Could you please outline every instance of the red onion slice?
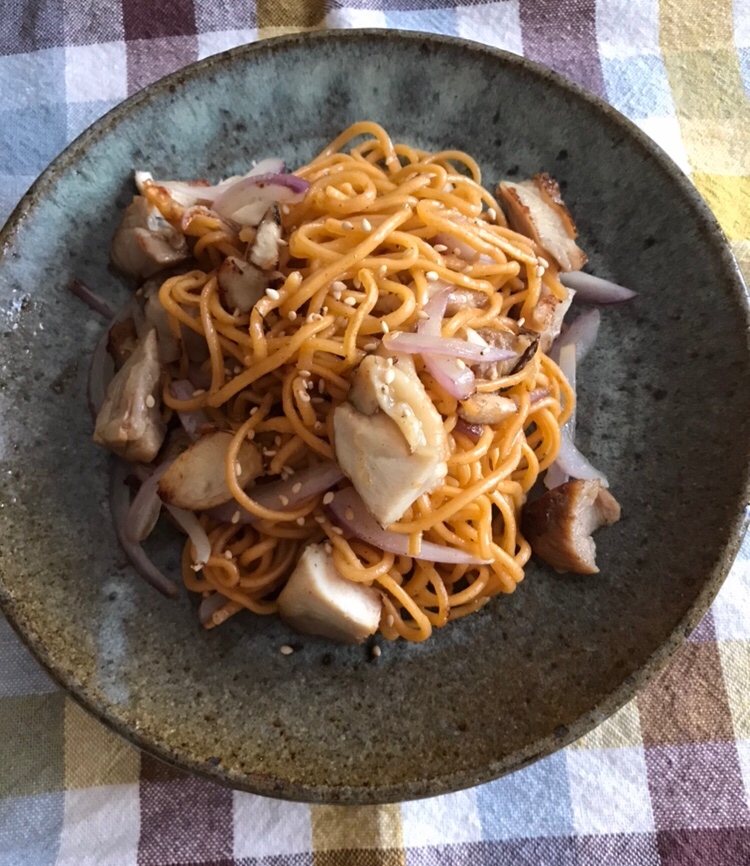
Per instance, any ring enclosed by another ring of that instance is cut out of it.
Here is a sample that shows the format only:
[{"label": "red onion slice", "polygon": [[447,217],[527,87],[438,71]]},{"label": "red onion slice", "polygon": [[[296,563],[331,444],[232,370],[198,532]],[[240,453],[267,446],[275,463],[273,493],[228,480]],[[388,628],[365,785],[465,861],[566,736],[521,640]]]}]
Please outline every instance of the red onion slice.
[{"label": "red onion slice", "polygon": [[244,178],[238,181],[221,194],[214,202],[214,208],[220,215],[241,225],[256,225],[260,222],[270,206],[276,203],[293,203],[301,201],[310,185],[308,181],[289,174],[264,174]]},{"label": "red onion slice", "polygon": [[[370,514],[363,502],[352,486],[336,493],[332,503],[328,507],[339,525],[356,537],[384,551],[405,556],[409,556],[409,536],[383,529]],[[487,560],[481,559],[461,550],[436,544],[428,541],[423,541],[418,559],[438,563],[473,565],[486,564]]]},{"label": "red onion slice", "polygon": [[471,424],[459,417],[454,428],[454,432],[461,434],[465,436],[475,443],[479,441],[484,430],[484,425],[480,424]]},{"label": "red onion slice", "polygon": [[596,276],[580,271],[560,273],[559,278],[563,285],[577,292],[575,301],[596,304],[607,304],[620,303],[631,299],[636,296],[636,292],[617,284]]},{"label": "red onion slice", "polygon": [[419,333],[394,332],[384,336],[382,341],[387,349],[408,354],[435,355],[447,356],[454,359],[459,358],[475,363],[500,361],[507,361],[518,357],[517,353],[509,350],[487,345],[483,346],[458,338],[426,335]]},{"label": "red onion slice", "polygon": [[205,531],[202,527],[196,515],[192,512],[169,505],[165,505],[167,509],[178,524],[187,534],[195,547],[196,555],[193,565],[196,570],[202,568],[210,558],[211,552],[211,543]]},{"label": "red onion slice", "polygon": [[[593,480],[598,479],[605,488],[609,486],[606,476],[592,465],[588,459],[580,452],[574,443],[569,432],[564,427],[561,433],[561,447],[555,464],[562,473],[573,478],[585,480]],[[545,485],[551,488],[547,483],[547,479],[545,477]]]},{"label": "red onion slice", "polygon": [[[296,471],[287,481],[272,482],[252,489],[248,495],[261,506],[269,509],[280,510],[293,509],[302,503],[334,487],[344,476],[336,463],[330,461]],[[246,524],[255,522],[257,518],[238,504],[235,499],[207,511],[214,519],[224,522],[231,522],[234,515],[239,512],[239,523]]]},{"label": "red onion slice", "polygon": [[148,557],[140,544],[134,544],[125,537],[124,528],[130,506],[130,499],[129,488],[126,484],[125,480],[130,471],[128,465],[119,459],[114,459],[110,477],[110,506],[116,534],[119,542],[129,561],[140,575],[151,585],[168,598],[176,598],[178,594],[177,586],[158,569]]},{"label": "red onion slice", "polygon": [[[183,428],[190,437],[194,440],[198,439],[200,429],[204,426],[210,423],[207,415],[203,412],[199,410],[191,411],[178,411],[177,413]],[[192,382],[188,380],[175,380],[170,383],[170,392],[175,399],[184,401],[192,399],[195,388]]]},{"label": "red onion slice", "polygon": [[87,287],[83,282],[77,279],[73,279],[69,284],[69,289],[71,293],[87,304],[90,308],[101,315],[106,319],[111,320],[115,315],[115,310],[107,301]]},{"label": "red onion slice", "polygon": [[[423,354],[423,360],[428,371],[443,389],[459,400],[468,399],[476,390],[474,373],[463,361],[435,354]],[[442,322],[450,295],[451,288],[444,288],[431,297],[424,308],[427,318],[419,321],[417,328],[418,336],[431,337],[441,339]]]},{"label": "red onion slice", "polygon": [[442,245],[448,248],[441,253],[444,255],[455,255],[463,259],[468,262],[473,262],[477,260],[477,250],[472,247],[468,244],[448,233],[441,232],[435,235],[430,242],[434,245]]},{"label": "red onion slice", "polygon": [[559,364],[561,350],[567,345],[576,344],[576,363],[581,363],[596,342],[601,322],[601,313],[597,308],[584,313],[575,320],[555,341],[549,352],[550,357]]},{"label": "red onion slice", "polygon": [[162,502],[158,495],[157,489],[159,480],[174,460],[167,460],[156,468],[142,483],[130,506],[123,528],[124,537],[131,543],[136,544],[141,542],[150,535],[158,520],[161,510]]}]

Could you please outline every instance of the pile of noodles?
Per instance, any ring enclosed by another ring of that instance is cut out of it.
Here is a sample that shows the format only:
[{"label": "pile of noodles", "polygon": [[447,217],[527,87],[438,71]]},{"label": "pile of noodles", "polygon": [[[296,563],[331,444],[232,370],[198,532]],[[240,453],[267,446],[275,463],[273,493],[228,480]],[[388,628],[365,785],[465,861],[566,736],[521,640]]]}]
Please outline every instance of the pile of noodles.
[{"label": "pile of noodles", "polygon": [[[235,433],[226,462],[226,480],[236,501],[220,516],[206,512],[198,518],[211,543],[211,556],[200,571],[192,569],[196,549],[186,541],[182,574],[188,590],[205,595],[203,623],[212,628],[244,608],[261,615],[277,612],[277,597],[306,544],[327,540],[340,574],[381,591],[384,603],[380,631],[387,639],[425,640],[434,628],[478,610],[495,594],[513,592],[532,551],[519,530],[520,512],[530,487],[558,455],[561,427],[573,411],[574,395],[557,365],[541,349],[517,373],[492,381],[476,378],[477,391],[499,393],[515,401],[518,411],[477,435],[458,417],[458,397],[426,370],[423,357],[414,356],[419,376],[442,418],[450,448],[447,477],[437,489],[419,497],[398,521],[377,534],[357,532],[367,521],[358,506],[335,510],[335,496],[349,481],[300,501],[301,481],[326,470],[335,458],[332,425],[333,409],[347,398],[352,373],[367,353],[377,351],[386,333],[415,332],[438,288],[449,286],[478,292],[485,300],[439,319],[440,337],[450,337],[488,326],[518,333],[536,307],[543,287],[560,301],[568,295],[555,270],[532,240],[509,229],[494,197],[482,187],[479,167],[469,155],[456,151],[428,153],[392,141],[381,126],[366,122],[354,124],[294,175],[311,183],[301,203],[281,206],[284,243],[275,284],[248,314],[223,308],[216,273],[226,256],[245,257],[255,229],[236,227],[204,208],[183,209],[159,184],[146,185],[143,192],[168,220],[187,234],[199,269],[166,279],[158,293],[176,337],[183,325],[205,340],[210,356],[199,372],[206,384],[177,400],[169,383],[195,377],[187,355],[168,367],[163,397],[167,408],[183,414],[203,412],[210,423]],[[235,477],[236,456],[244,439],[251,439],[262,449],[265,476],[245,491]],[[268,482],[285,484],[277,504],[258,494]],[[445,549],[446,557],[434,556],[435,546]]]}]

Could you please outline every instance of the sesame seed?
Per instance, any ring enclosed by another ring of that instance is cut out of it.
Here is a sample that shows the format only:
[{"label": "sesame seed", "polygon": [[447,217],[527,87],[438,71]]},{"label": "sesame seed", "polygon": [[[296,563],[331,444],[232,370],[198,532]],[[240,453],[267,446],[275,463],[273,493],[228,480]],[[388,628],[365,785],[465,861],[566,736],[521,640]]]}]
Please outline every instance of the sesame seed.
[{"label": "sesame seed", "polygon": [[497,214],[494,208],[489,208],[487,212],[487,215],[490,220],[494,222],[497,218]]},{"label": "sesame seed", "polygon": [[296,519],[296,521],[297,525],[302,526],[306,525],[305,524],[305,519],[304,517],[300,517]]},{"label": "sesame seed", "polygon": [[193,392],[192,396],[195,397],[200,396],[206,393],[205,389],[195,389]]},{"label": "sesame seed", "polygon": [[334,280],[331,285],[332,290],[336,292],[341,292],[347,289],[345,282],[338,280]]},{"label": "sesame seed", "polygon": [[384,277],[387,273],[388,267],[384,264],[379,267],[378,273],[380,277]]},{"label": "sesame seed", "polygon": [[277,452],[276,450],[266,449],[263,452],[263,453],[265,457],[272,457],[276,456]]},{"label": "sesame seed", "polygon": [[335,495],[331,490],[324,495],[323,500],[323,505],[328,505],[332,503],[335,497]]},{"label": "sesame seed", "polygon": [[342,292],[338,291],[332,291],[332,296],[336,301],[340,301]]},{"label": "sesame seed", "polygon": [[371,341],[364,345],[363,349],[367,352],[372,352],[378,349],[378,345],[377,341]]},{"label": "sesame seed", "polygon": [[436,244],[434,247],[435,251],[440,253],[445,252],[449,249],[447,246],[443,244]]},{"label": "sesame seed", "polygon": [[282,645],[280,648],[280,653],[283,655],[291,655],[294,651],[292,647],[288,645]]},{"label": "sesame seed", "polygon": [[338,535],[343,536],[343,530],[342,528],[337,526],[333,526],[332,529],[333,532]]},{"label": "sesame seed", "polygon": [[239,477],[242,473],[242,469],[241,465],[238,460],[235,464],[235,475]]},{"label": "sesame seed", "polygon": [[299,493],[302,488],[302,486],[301,482],[298,482],[294,484],[292,488],[292,492],[296,494]]},{"label": "sesame seed", "polygon": [[283,468],[282,466],[284,472],[288,475],[290,476],[294,474],[295,470],[286,464]]},{"label": "sesame seed", "polygon": [[367,218],[363,219],[361,224],[362,230],[367,232],[371,231],[372,227],[370,222],[366,219]]},{"label": "sesame seed", "polygon": [[305,391],[298,391],[298,395],[299,399],[303,402],[308,403],[311,401],[310,395]]},{"label": "sesame seed", "polygon": [[291,321],[295,321],[298,315],[296,311],[294,310],[290,310],[287,314],[287,318]]},{"label": "sesame seed", "polygon": [[461,249],[457,247],[456,246],[453,250],[453,254],[456,256],[460,256],[461,254]]},{"label": "sesame seed", "polygon": [[241,311],[239,308],[235,308],[235,309],[233,312],[233,317],[237,318],[241,315]]},{"label": "sesame seed", "polygon": [[274,443],[277,448],[281,445],[282,440],[280,435],[276,435],[274,438]]},{"label": "sesame seed", "polygon": [[314,404],[320,404],[325,402],[324,398],[319,396],[316,396],[311,398],[311,402]]},{"label": "sesame seed", "polygon": [[525,322],[525,317],[523,317],[518,320],[518,324],[519,328],[521,325],[522,327]]},{"label": "sesame seed", "polygon": [[281,210],[284,215],[288,215],[290,213],[290,209],[288,205],[284,204],[281,206]]},{"label": "sesame seed", "polygon": [[388,324],[384,319],[382,322],[381,320],[381,330],[386,334],[390,332],[390,328]]},{"label": "sesame seed", "polygon": [[331,546],[330,542],[326,541],[323,546],[326,553],[330,555],[333,551],[332,544]]},{"label": "sesame seed", "polygon": [[267,288],[265,292],[266,296],[273,300],[279,300],[280,296],[278,290],[271,288]]},{"label": "sesame seed", "polygon": [[281,475],[281,479],[282,481],[286,481],[288,478],[289,477],[287,473],[282,470]]},{"label": "sesame seed", "polygon": [[191,569],[195,572],[200,571],[203,567],[204,563],[196,562],[191,564]]},{"label": "sesame seed", "polygon": [[238,375],[242,372],[242,368],[238,365],[236,365],[233,369],[233,374]]},{"label": "sesame seed", "polygon": [[357,302],[355,298],[350,296],[344,299],[344,303],[348,306],[355,306]]},{"label": "sesame seed", "polygon": [[145,404],[147,408],[154,408],[155,404],[155,399],[152,394],[151,396],[150,394],[146,397]]},{"label": "sesame seed", "polygon": [[361,289],[361,284],[362,286],[360,279],[356,276],[353,280],[353,284],[356,290],[357,289]]},{"label": "sesame seed", "polygon": [[388,369],[384,375],[384,379],[385,383],[389,385],[392,384],[395,378],[395,371],[392,369]]},{"label": "sesame seed", "polygon": [[424,311],[423,310],[419,310],[416,315],[418,319],[422,320],[426,320],[430,318],[428,314]]},{"label": "sesame seed", "polygon": [[302,369],[298,371],[298,374],[301,378],[306,379],[310,377],[312,375],[310,371],[306,369]]},{"label": "sesame seed", "polygon": [[224,551],[224,557],[230,561],[233,557],[232,551],[228,549]]},{"label": "sesame seed", "polygon": [[322,515],[317,515],[313,518],[318,524],[322,524],[326,522],[326,517]]},{"label": "sesame seed", "polygon": [[456,365],[460,371],[466,369],[466,365],[464,361],[462,359],[458,358],[457,360],[456,358]]},{"label": "sesame seed", "polygon": [[251,441],[255,438],[256,434],[256,430],[252,429],[247,432],[246,437],[247,439]]},{"label": "sesame seed", "polygon": [[433,271],[428,271],[425,275],[427,280],[433,282],[438,280],[439,279],[439,275],[437,272]]},{"label": "sesame seed", "polygon": [[372,648],[372,655],[376,658],[381,656],[382,652],[381,648],[377,645]]},{"label": "sesame seed", "polygon": [[238,524],[240,520],[241,514],[239,510],[238,510],[236,511],[235,511],[231,519],[231,523],[234,524]]},{"label": "sesame seed", "polygon": [[545,270],[546,269],[541,266],[537,266],[536,271],[536,276],[540,278],[544,276]]},{"label": "sesame seed", "polygon": [[350,221],[346,220],[341,222],[341,227],[342,229],[348,231],[353,229],[354,228],[353,224]]},{"label": "sesame seed", "polygon": [[549,268],[549,262],[544,258],[539,256],[538,260],[539,264],[546,269],[547,268]]},{"label": "sesame seed", "polygon": [[307,390],[312,390],[315,386],[315,382],[311,379],[308,379],[304,380],[304,385]]},{"label": "sesame seed", "polygon": [[325,393],[326,387],[326,383],[325,379],[321,378],[318,382],[318,390],[320,394],[321,394]]},{"label": "sesame seed", "polygon": [[253,406],[250,411],[250,415],[251,417],[257,413],[259,409],[259,407],[257,406]]},{"label": "sesame seed", "polygon": [[354,520],[354,512],[352,508],[347,508],[345,513],[346,517],[346,519],[350,521]]},{"label": "sesame seed", "polygon": [[278,497],[280,502],[283,506],[287,506],[289,503],[289,498],[282,494]]},{"label": "sesame seed", "polygon": [[390,613],[387,618],[387,624],[390,628],[394,625],[395,619],[394,621],[394,616]]}]

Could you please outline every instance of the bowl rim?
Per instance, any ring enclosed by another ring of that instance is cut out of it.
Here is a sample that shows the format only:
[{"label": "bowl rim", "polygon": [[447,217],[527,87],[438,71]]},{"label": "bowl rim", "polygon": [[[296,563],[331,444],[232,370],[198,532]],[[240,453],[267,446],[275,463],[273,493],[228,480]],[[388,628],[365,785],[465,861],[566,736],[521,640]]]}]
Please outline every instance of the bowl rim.
[{"label": "bowl rim", "polygon": [[[155,736],[142,733],[116,718],[106,701],[90,696],[84,685],[58,663],[46,647],[44,638],[16,606],[0,572],[0,610],[41,667],[75,702],[108,727],[141,750],[184,771],[239,790],[292,801],[361,805],[388,803],[441,795],[488,782],[527,766],[577,740],[619,710],[660,673],[709,608],[733,564],[750,523],[750,459],[745,462],[741,508],[734,514],[728,535],[729,540],[686,614],[637,671],[624,679],[597,704],[573,722],[500,760],[423,780],[408,780],[373,788],[311,784],[215,767],[176,753]],[[641,128],[599,97],[551,69],[522,56],[472,40],[419,31],[382,28],[353,28],[341,30],[304,31],[258,40],[206,57],[164,76],[117,104],[83,131],[58,154],[24,194],[0,230],[0,277],[4,259],[10,255],[19,228],[61,175],[65,174],[90,147],[141,105],[186,81],[252,56],[280,50],[293,50],[311,42],[356,42],[363,39],[383,39],[451,47],[486,56],[497,64],[514,67],[589,105],[624,134],[676,184],[704,226],[743,303],[750,355],[750,297],[741,271],[718,221],[688,176]]]}]

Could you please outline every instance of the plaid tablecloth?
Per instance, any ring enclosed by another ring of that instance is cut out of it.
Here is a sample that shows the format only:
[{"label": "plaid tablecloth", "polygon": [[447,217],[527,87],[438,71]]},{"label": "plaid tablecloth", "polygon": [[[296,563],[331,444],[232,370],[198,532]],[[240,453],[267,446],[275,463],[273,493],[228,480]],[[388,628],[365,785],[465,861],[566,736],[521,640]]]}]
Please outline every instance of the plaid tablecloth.
[{"label": "plaid tablecloth", "polygon": [[[711,612],[659,681],[611,720],[568,749],[508,778],[455,795],[385,807],[341,808],[284,803],[230,791],[177,773],[120,741],[55,688],[0,618],[0,866],[186,866],[190,864],[264,864],[268,866],[384,866],[443,864],[475,866],[622,866],[739,866],[750,861],[750,545],[748,541]],[[750,0],[368,0],[33,0],[0,1],[0,222],[43,167],[81,130],[124,97],[181,65],[248,41],[294,30],[359,26],[418,29],[462,36],[528,55],[579,81],[633,119],[688,171],[720,220],[747,272],[750,268]]]}]

